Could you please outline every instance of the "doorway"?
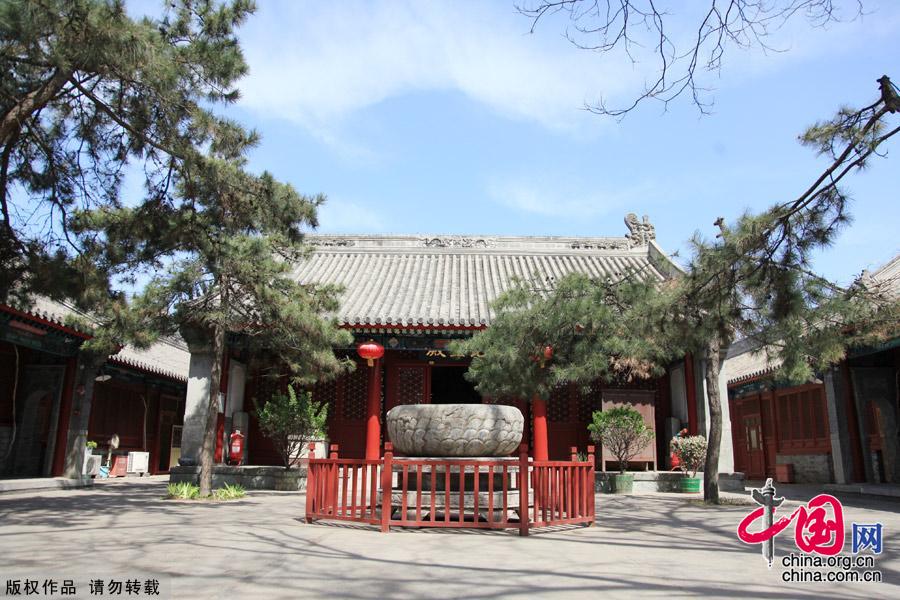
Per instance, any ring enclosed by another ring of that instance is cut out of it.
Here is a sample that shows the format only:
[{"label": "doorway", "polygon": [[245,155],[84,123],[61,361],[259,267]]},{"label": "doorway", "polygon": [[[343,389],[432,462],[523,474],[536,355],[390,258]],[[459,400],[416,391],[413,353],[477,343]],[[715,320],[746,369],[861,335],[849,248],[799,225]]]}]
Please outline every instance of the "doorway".
[{"label": "doorway", "polygon": [[431,367],[431,404],[482,404],[482,398],[475,388],[474,384],[465,379],[464,375],[468,367],[464,366],[436,366]]},{"label": "doorway", "polygon": [[749,478],[758,479],[762,479],[765,475],[765,456],[762,432],[762,423],[760,414],[744,414],[742,420],[746,454],[746,473]]}]

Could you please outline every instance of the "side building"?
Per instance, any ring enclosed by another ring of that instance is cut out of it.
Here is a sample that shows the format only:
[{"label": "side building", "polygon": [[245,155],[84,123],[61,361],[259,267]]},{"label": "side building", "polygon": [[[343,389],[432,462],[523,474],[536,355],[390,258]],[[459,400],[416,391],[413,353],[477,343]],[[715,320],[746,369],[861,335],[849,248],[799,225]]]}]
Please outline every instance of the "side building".
[{"label": "side building", "polygon": [[64,303],[38,298],[25,309],[0,304],[0,478],[25,478],[81,475],[82,460],[65,454],[78,440],[97,442],[97,453],[107,454],[111,437],[118,436],[120,446],[114,450],[114,474],[124,474],[124,457],[131,451],[149,452],[148,473],[165,473],[178,460],[189,359],[186,345],[181,340],[167,340],[143,350],[126,346],[109,358],[96,374],[91,397],[87,399],[84,383],[79,384],[78,372],[85,367],[78,354],[81,345],[92,333],[65,326],[66,316],[80,313]]},{"label": "side building", "polygon": [[[900,337],[875,347],[853,349],[843,361],[814,380],[801,385],[784,384],[773,377],[778,365],[767,358],[765,352],[744,340],[732,345],[723,369],[728,390],[735,469],[745,473],[749,480],[772,477],[781,482],[816,483],[863,483],[900,482],[900,443],[898,425],[900,414]],[[862,279],[891,297],[900,299],[900,259],[900,255]]]}]

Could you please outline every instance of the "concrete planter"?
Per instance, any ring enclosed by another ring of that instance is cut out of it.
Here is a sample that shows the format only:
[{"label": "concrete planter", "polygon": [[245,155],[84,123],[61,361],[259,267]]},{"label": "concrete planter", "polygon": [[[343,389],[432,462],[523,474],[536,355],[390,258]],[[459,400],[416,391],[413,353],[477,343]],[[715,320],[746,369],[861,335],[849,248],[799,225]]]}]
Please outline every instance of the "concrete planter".
[{"label": "concrete planter", "polygon": [[444,405],[403,405],[394,407],[387,413],[386,424],[389,437],[397,452],[409,456],[454,457],[478,457],[507,456],[514,452],[521,442],[524,425],[524,417],[518,409],[511,406],[476,404],[448,404]]},{"label": "concrete planter", "polygon": [[622,474],[620,473],[612,476],[612,492],[615,494],[632,494],[633,490],[634,478],[633,474],[627,473]]}]

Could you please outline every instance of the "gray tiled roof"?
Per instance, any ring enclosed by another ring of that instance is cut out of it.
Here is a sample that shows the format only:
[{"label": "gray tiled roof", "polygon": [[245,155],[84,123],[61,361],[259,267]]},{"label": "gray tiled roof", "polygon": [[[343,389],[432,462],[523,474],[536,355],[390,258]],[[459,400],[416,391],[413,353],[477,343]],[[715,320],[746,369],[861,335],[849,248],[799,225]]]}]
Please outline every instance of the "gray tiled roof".
[{"label": "gray tiled roof", "polygon": [[780,366],[781,362],[778,358],[768,356],[765,350],[754,344],[752,340],[744,339],[736,342],[729,349],[727,357],[722,366],[722,372],[728,384],[735,384],[772,373]]},{"label": "gray tiled roof", "polygon": [[871,273],[864,272],[862,281],[875,290],[882,293],[889,297],[900,298],[900,253],[894,257],[894,258]]},{"label": "gray tiled roof", "polygon": [[[184,341],[177,337],[160,340],[148,348],[140,349],[127,345],[121,348],[118,353],[109,356],[110,362],[117,363],[180,381],[187,381],[190,354]],[[90,326],[94,320],[90,315],[79,310],[70,304],[41,296],[35,296],[28,307],[23,307],[23,312],[42,319],[60,327],[64,327],[68,316],[79,317]],[[90,331],[71,330],[89,337]]]},{"label": "gray tiled roof", "polygon": [[174,338],[162,339],[145,349],[139,349],[129,345],[124,346],[118,353],[109,357],[110,361],[150,372],[183,382],[187,381],[189,369],[190,353],[185,342],[179,337]]},{"label": "gray tiled roof", "polygon": [[650,238],[481,237],[476,236],[309,236],[317,251],[295,269],[297,281],[339,284],[345,288],[338,317],[343,324],[360,327],[384,326],[481,327],[489,324],[493,315],[489,304],[511,284],[513,277],[544,280],[573,272],[583,272],[596,277],[616,276],[633,269],[659,281],[679,271]]}]

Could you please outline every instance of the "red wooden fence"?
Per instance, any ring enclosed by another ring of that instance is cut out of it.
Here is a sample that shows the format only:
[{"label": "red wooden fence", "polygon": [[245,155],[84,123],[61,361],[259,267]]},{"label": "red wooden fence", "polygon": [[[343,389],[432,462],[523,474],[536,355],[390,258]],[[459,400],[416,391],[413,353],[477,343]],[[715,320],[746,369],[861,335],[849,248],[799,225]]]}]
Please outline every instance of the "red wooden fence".
[{"label": "red wooden fence", "polygon": [[521,446],[518,458],[462,459],[399,458],[393,456],[392,445],[387,442],[383,458],[377,460],[339,459],[337,445],[332,445],[329,458],[316,458],[310,448],[306,498],[306,520],[341,520],[379,525],[385,533],[393,526],[495,529],[514,528],[526,536],[530,528],[567,524],[593,524],[595,519],[594,490],[594,447],[589,445],[587,461],[578,461],[575,447],[571,448],[571,461],[533,461],[528,458],[526,445]]}]

